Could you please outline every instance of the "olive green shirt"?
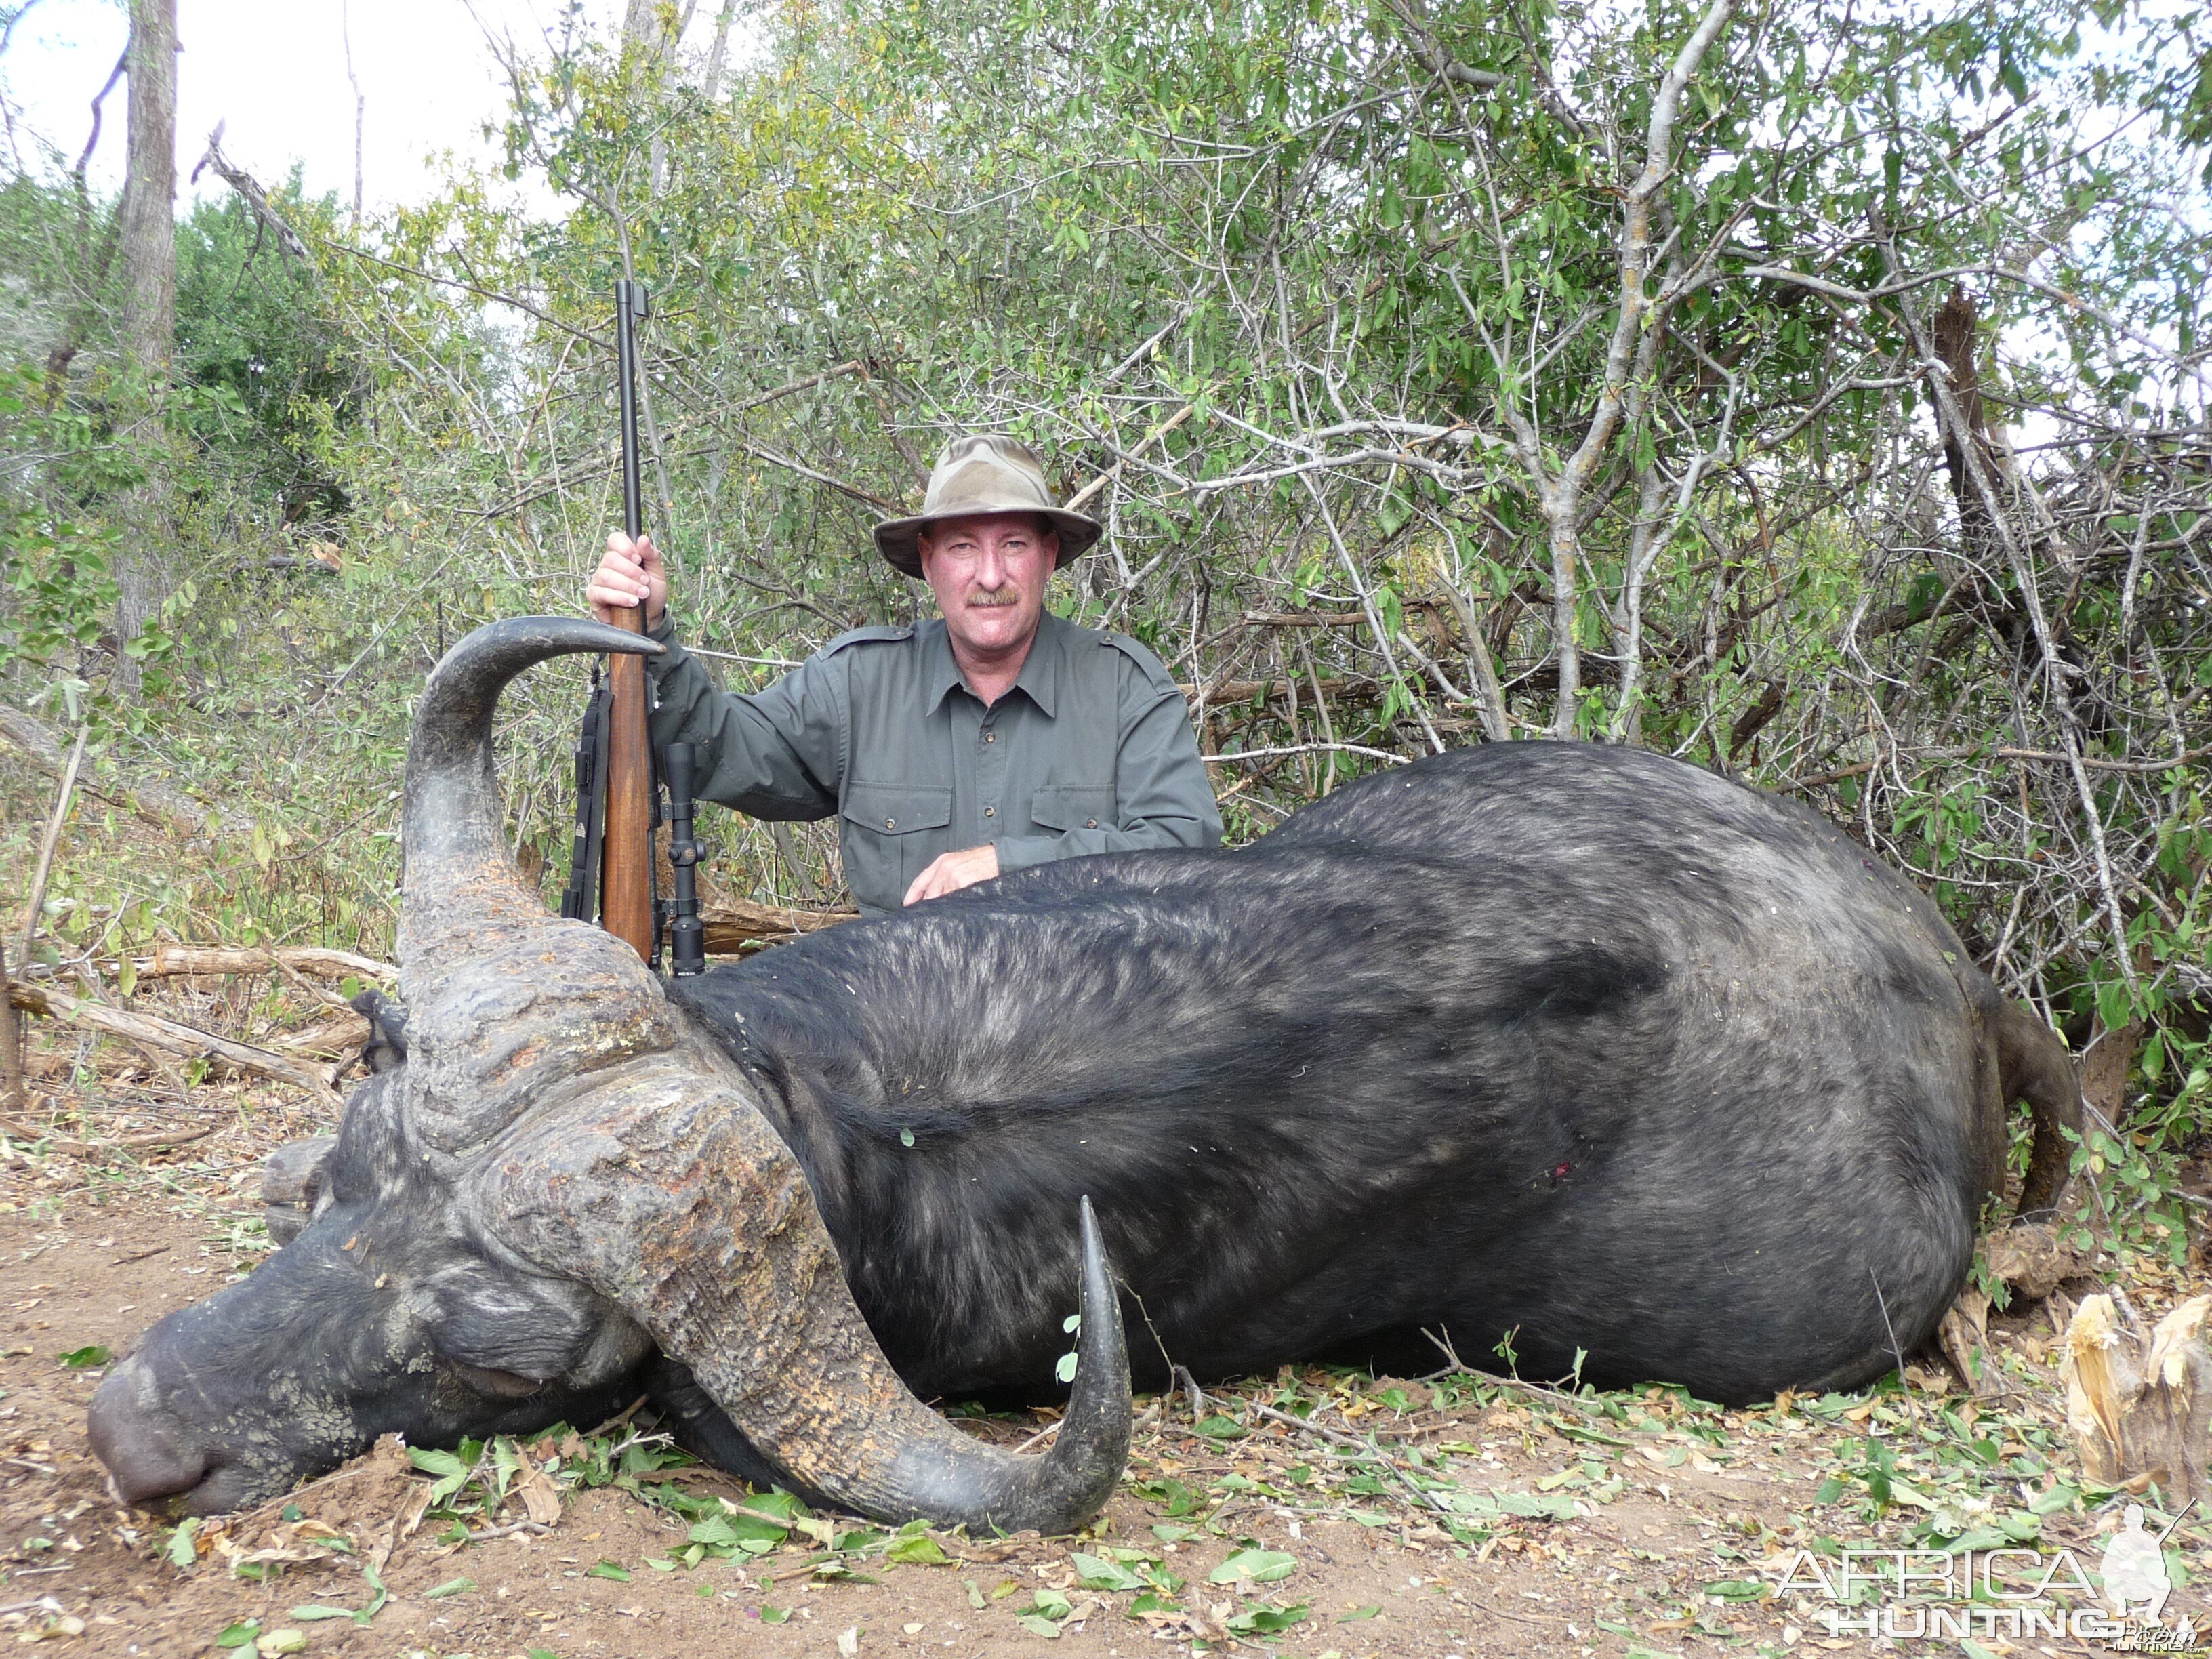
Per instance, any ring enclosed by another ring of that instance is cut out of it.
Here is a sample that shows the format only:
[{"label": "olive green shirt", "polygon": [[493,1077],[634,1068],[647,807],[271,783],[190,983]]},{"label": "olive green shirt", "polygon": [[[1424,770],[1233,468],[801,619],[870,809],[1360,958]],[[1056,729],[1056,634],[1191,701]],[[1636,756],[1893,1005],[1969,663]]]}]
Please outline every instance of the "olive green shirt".
[{"label": "olive green shirt", "polygon": [[912,881],[942,853],[991,844],[1003,872],[1079,855],[1137,849],[1218,845],[1223,826],[1182,696],[1158,658],[1134,640],[1079,626],[1047,612],[1014,686],[988,708],[969,688],[952,655],[944,621],[860,629],[838,637],[782,678],[755,695],[725,694],[674,639],[667,619],[653,634],[671,649],[647,664],[659,701],[650,721],[654,745],[688,740],[697,750],[695,793],[766,820],[811,820],[837,815],[845,878],[864,914],[896,912]]}]

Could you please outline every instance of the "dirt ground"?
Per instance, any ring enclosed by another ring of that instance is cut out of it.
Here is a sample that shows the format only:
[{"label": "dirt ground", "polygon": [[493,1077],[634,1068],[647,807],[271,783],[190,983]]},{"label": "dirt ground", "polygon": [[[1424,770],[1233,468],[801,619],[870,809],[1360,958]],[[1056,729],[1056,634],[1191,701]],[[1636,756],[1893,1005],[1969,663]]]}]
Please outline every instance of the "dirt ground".
[{"label": "dirt ground", "polygon": [[[1728,1412],[1663,1390],[1572,1396],[1463,1375],[1410,1382],[1311,1369],[1201,1399],[1144,1400],[1128,1480],[1093,1530],[1077,1540],[888,1540],[854,1523],[807,1522],[760,1553],[691,1549],[702,1516],[743,1515],[759,1499],[713,1471],[668,1466],[643,1415],[590,1443],[638,1468],[612,1485],[538,1483],[542,1525],[509,1493],[456,1519],[425,1504],[431,1479],[390,1446],[251,1516],[189,1530],[114,1503],[86,1441],[85,1407],[103,1371],[161,1313],[206,1295],[265,1253],[253,1174],[270,1145],[328,1125],[277,1086],[197,1083],[34,1021],[33,1112],[0,1140],[0,1639],[97,1655],[279,1654],[655,1659],[679,1654],[1006,1656],[1057,1647],[1076,1656],[1238,1651],[1320,1659],[1407,1656],[1647,1659],[1714,1652],[2099,1653],[2098,1642],[1984,1632],[1970,1645],[1830,1634],[1825,1599],[1788,1566],[1798,1551],[2001,1543],[2074,1553],[2093,1570],[2129,1496],[2085,1489],[2063,1426],[2055,1337],[2064,1301],[1994,1321],[1992,1354],[2009,1393],[1971,1403],[1945,1373],[1915,1364],[1903,1388]],[[2203,1607],[2212,1535],[2186,1515],[2166,1541],[2179,1588],[2166,1618]],[[2134,1266],[2129,1291],[2147,1317],[2204,1288],[2201,1269]],[[1011,1443],[1035,1433],[1042,1420],[963,1419],[975,1431]],[[574,1437],[520,1449],[533,1467],[557,1450],[571,1473],[590,1460]],[[196,1017],[217,1023],[236,994],[202,988]],[[148,1140],[206,1130],[171,1148]]]}]

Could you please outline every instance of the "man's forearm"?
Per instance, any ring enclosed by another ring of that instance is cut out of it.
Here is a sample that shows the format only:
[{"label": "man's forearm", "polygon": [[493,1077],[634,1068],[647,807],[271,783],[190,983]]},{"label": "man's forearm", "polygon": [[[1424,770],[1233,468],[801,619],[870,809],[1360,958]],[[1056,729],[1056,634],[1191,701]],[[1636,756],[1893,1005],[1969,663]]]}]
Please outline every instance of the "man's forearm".
[{"label": "man's forearm", "polygon": [[665,656],[650,660],[648,670],[659,702],[651,716],[651,738],[657,749],[676,741],[690,742],[696,753],[694,795],[767,819],[802,820],[826,817],[836,809],[834,787],[817,779],[803,755],[751,698],[737,696],[718,687],[702,663],[674,640],[672,627],[665,624],[652,635],[670,648]]}]

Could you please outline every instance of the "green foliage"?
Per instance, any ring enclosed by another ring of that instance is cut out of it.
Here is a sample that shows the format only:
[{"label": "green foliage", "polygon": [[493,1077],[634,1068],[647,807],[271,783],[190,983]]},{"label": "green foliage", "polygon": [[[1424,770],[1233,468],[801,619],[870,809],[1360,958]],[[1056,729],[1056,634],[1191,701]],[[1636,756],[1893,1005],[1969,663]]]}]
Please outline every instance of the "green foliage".
[{"label": "green foliage", "polygon": [[[857,622],[905,618],[926,602],[867,552],[867,525],[915,497],[933,447],[953,429],[989,425],[1037,441],[1065,495],[1093,483],[1109,543],[1060,579],[1064,609],[1150,643],[1197,696],[1233,837],[1261,834],[1301,802],[1430,746],[1563,731],[1678,753],[1806,799],[1915,877],[1958,927],[1966,953],[2084,1043],[2135,1029],[2141,1048],[2106,1161],[2112,1218],[2149,1248],[2170,1249],[2157,1171],[2204,1124],[2212,984],[2203,967],[2212,836],[2200,778],[2212,742],[2203,309],[2212,249],[2202,214],[2173,210],[2204,167],[2204,84],[2196,33],[2111,23],[2093,39],[2057,0],[1739,12],[1688,74],[1664,154],[1649,154],[1661,83],[1703,13],[1675,0],[1629,15],[1572,0],[1368,9],[1322,0],[1024,5],[843,0],[766,8],[750,67],[710,88],[689,48],[655,69],[581,26],[516,70],[500,177],[459,174],[428,199],[360,228],[290,185],[271,196],[310,251],[299,261],[234,198],[195,207],[179,232],[178,358],[167,386],[136,385],[114,349],[110,206],[32,177],[0,185],[0,264],[16,284],[0,495],[0,692],[64,720],[92,716],[102,763],[164,764],[264,826],[222,872],[57,873],[58,938],[123,944],[147,902],[235,938],[389,939],[396,783],[410,698],[447,643],[494,616],[568,610],[617,512],[607,306],[617,273],[645,281],[649,519],[673,562],[680,626],[744,690]],[[567,847],[566,749],[585,672],[573,663],[527,678],[509,697],[501,756],[515,842],[557,882]],[[831,831],[725,823],[719,882],[773,901],[836,884]],[[1990,441],[1981,495],[1940,427],[1928,361],[1954,281]],[[140,703],[108,696],[118,560],[158,547],[171,608],[133,647],[156,671]],[[506,185],[526,178],[561,206],[533,219]],[[80,350],[58,382],[46,365],[65,333]]]},{"label": "green foliage", "polygon": [[[198,205],[178,228],[176,377],[197,394],[183,403],[179,425],[250,497],[275,503],[287,522],[311,521],[335,527],[349,502],[331,466],[335,452],[363,411],[366,381],[360,343],[330,314],[319,271],[287,254],[241,199],[228,196]],[[277,203],[296,229],[320,237],[336,230],[335,201],[302,199],[295,176]]]}]

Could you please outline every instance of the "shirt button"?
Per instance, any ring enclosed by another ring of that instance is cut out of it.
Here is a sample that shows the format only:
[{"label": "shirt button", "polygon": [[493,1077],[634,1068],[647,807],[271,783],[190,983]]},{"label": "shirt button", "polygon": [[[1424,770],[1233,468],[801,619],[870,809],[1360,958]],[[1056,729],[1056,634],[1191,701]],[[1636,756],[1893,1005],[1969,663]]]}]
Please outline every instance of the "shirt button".
[{"label": "shirt button", "polygon": [[1091,818],[1085,821],[1085,827],[1089,830],[1095,830],[1098,828],[1098,823],[1097,819]]},{"label": "shirt button", "polygon": [[995,806],[986,806],[982,814],[988,818],[995,817]]},{"label": "shirt button", "polygon": [[984,735],[984,740],[987,744],[994,743],[996,735],[994,731],[988,731]]},{"label": "shirt button", "polygon": [[888,831],[896,830],[896,818],[887,818],[884,822],[884,829]]}]

